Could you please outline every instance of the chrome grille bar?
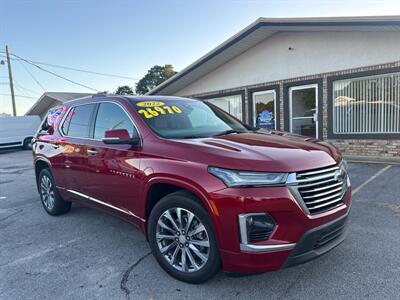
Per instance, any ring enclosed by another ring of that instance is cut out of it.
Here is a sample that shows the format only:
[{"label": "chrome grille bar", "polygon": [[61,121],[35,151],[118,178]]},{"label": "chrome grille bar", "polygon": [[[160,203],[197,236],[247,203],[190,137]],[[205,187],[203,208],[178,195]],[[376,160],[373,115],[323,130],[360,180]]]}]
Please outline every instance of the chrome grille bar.
[{"label": "chrome grille bar", "polygon": [[324,202],[333,198],[335,198],[340,197],[342,193],[341,192],[330,196],[318,199],[319,200],[311,201],[306,201],[307,206],[313,204]]},{"label": "chrome grille bar", "polygon": [[320,205],[310,208],[308,209],[313,210],[318,209],[324,207],[338,202],[342,200],[343,199],[339,198],[334,200]]},{"label": "chrome grille bar", "polygon": [[318,174],[325,173],[330,171],[334,171],[339,169],[339,167],[335,166],[335,167],[319,170],[316,171],[306,172],[299,174],[299,176],[304,177],[306,176]]},{"label": "chrome grille bar", "polygon": [[298,179],[297,182],[299,183],[310,182],[317,181],[322,179],[333,178],[335,174],[335,172],[330,172],[332,173],[325,174],[323,175],[310,177],[306,179]]},{"label": "chrome grille bar", "polygon": [[[326,192],[321,193],[312,195],[310,196],[303,196],[303,199],[309,199],[316,198],[327,195],[331,194],[335,192],[342,191],[342,187],[339,187],[333,190],[330,190]],[[331,188],[332,188],[332,186],[328,187]]]},{"label": "chrome grille bar", "polygon": [[[304,193],[310,193],[324,190],[341,185],[343,184],[342,182],[338,182],[338,183],[333,184],[329,186],[319,187],[321,188],[316,188],[308,190],[304,190]],[[311,185],[302,185],[302,188],[310,186]],[[325,182],[330,182],[331,180],[327,181]],[[320,184],[322,183],[317,183],[317,185]]]}]

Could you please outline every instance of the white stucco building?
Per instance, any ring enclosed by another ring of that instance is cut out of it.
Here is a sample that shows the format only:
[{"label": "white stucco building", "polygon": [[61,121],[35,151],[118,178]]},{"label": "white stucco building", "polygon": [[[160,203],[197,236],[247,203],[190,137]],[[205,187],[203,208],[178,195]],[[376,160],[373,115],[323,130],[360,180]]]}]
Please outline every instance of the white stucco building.
[{"label": "white stucco building", "polygon": [[384,17],[305,18],[287,19],[270,19],[260,18],[165,82],[152,90],[149,94],[174,95],[197,97],[216,104],[249,124],[296,133],[329,141],[336,145],[349,155],[374,156],[400,158],[400,16]]},{"label": "white stucco building", "polygon": [[58,106],[67,101],[78,98],[88,96],[93,94],[85,93],[81,93],[61,92],[45,92],[32,106],[24,115],[39,115],[43,119],[47,113],[49,109],[55,106]]}]

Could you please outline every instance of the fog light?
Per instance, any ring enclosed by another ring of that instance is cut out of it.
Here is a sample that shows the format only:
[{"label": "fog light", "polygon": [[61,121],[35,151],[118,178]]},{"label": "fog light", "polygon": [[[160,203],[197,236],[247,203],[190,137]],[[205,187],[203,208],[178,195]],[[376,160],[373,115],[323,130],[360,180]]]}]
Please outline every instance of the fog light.
[{"label": "fog light", "polygon": [[267,213],[251,213],[249,214],[245,214],[239,215],[239,221],[241,240],[241,244],[247,244],[265,240],[268,240],[274,229],[276,224],[272,217]]}]

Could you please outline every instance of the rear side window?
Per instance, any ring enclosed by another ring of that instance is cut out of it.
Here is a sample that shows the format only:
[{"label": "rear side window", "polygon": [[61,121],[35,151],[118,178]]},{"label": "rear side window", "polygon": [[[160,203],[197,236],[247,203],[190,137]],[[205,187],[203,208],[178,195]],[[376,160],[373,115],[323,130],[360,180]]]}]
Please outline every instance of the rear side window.
[{"label": "rear side window", "polygon": [[105,131],[109,130],[120,129],[126,129],[129,133],[131,137],[139,136],[131,120],[125,111],[119,106],[115,104],[111,103],[101,103],[99,107],[95,123],[94,134],[94,139],[101,139],[105,137]]},{"label": "rear side window", "polygon": [[90,122],[93,112],[95,105],[93,104],[89,104],[85,105],[82,105],[72,108],[66,118],[63,124],[61,129],[64,134],[71,137],[88,138],[90,133]]}]

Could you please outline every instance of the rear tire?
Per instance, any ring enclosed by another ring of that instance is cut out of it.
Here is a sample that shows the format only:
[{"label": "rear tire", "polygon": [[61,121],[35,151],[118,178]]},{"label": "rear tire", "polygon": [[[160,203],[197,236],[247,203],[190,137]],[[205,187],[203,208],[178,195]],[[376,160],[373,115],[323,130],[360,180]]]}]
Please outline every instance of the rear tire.
[{"label": "rear tire", "polygon": [[41,200],[42,204],[44,208],[47,213],[53,216],[60,215],[66,213],[70,210],[71,206],[71,202],[64,201],[59,194],[57,189],[52,175],[49,169],[43,169],[40,173],[38,179],[38,187]]},{"label": "rear tire", "polygon": [[148,226],[148,236],[151,249],[153,254],[160,265],[167,273],[179,280],[196,284],[204,282],[211,278],[220,268],[220,258],[217,244],[211,221],[208,212],[203,208],[198,199],[184,191],[178,191],[164,197],[155,205],[150,214]]}]

